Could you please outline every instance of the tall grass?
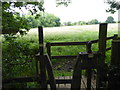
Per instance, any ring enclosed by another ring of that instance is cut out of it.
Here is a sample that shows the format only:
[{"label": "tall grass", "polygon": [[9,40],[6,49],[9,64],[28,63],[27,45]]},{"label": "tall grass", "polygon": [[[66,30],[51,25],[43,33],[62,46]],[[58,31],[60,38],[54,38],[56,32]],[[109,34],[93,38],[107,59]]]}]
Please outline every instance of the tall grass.
[{"label": "tall grass", "polygon": [[[87,41],[94,40],[98,39],[99,31],[99,25],[89,25],[85,26],[80,26],[64,27],[48,28],[44,28],[44,41],[45,43],[50,42],[76,42]],[[77,45],[79,46],[53,46],[51,50],[52,55],[78,55],[79,52],[84,52],[86,51],[86,47],[82,45],[83,46]],[[37,52],[39,48],[38,39],[38,37],[37,28],[35,29],[30,30],[30,32],[26,35],[17,39],[17,41],[27,43],[29,43],[28,47],[32,50],[33,50]],[[112,36],[117,33],[118,29],[116,24],[112,24],[108,25],[108,31],[107,36]],[[109,63],[110,61],[110,51],[106,52],[107,57],[106,58],[106,63]],[[66,62],[66,60],[52,60],[53,64],[56,64],[61,62],[62,63]],[[98,45],[97,44],[93,44],[92,46],[92,50],[95,51],[99,50],[98,49]],[[111,45],[111,41],[108,41],[107,43],[107,47],[109,47]],[[62,74],[58,74],[57,70],[56,72],[55,70],[56,75],[60,75]],[[67,76],[69,74],[68,72]],[[35,54],[34,52],[33,54]]]},{"label": "tall grass", "polygon": [[[94,40],[98,39],[99,31],[99,25],[88,25],[84,26],[76,26],[64,27],[48,28],[44,28],[44,41],[45,43],[50,42],[76,42],[87,41]],[[55,46],[57,47],[53,46],[52,49],[52,55],[76,55],[79,53],[77,52],[82,52],[86,51],[86,47],[85,46],[81,46],[77,45],[79,46]],[[24,42],[25,41],[31,41],[31,47],[38,47],[38,36],[37,29],[34,29],[32,30],[25,36],[21,38],[18,39],[22,41]],[[109,23],[108,28],[107,36],[112,36],[117,33],[118,29],[117,31],[118,27],[117,29],[117,24],[110,24]],[[98,48],[97,44],[93,44],[92,47],[93,51],[97,51],[98,49]],[[107,44],[107,48],[108,47],[111,45],[111,41],[110,40]]]}]

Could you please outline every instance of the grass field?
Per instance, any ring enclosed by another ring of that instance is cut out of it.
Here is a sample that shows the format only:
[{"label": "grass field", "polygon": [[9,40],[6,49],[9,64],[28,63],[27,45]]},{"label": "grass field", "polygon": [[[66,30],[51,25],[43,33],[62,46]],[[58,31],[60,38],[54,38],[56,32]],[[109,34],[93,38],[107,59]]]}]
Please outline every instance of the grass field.
[{"label": "grass field", "polygon": [[[99,25],[85,25],[81,26],[73,26],[57,27],[46,28],[42,29],[44,30],[44,41],[47,42],[78,42],[85,41],[94,40],[98,39],[99,31]],[[78,55],[79,52],[85,52],[86,50],[86,46],[59,46],[55,47],[52,47],[52,55]],[[35,29],[31,29],[27,35],[21,38],[23,39],[20,39],[26,41],[30,41],[32,42],[31,45],[33,48],[38,48],[38,30],[36,27]],[[107,36],[113,36],[113,35],[118,33],[118,24],[108,24],[108,31]],[[66,60],[52,60],[53,64],[57,64],[59,68],[63,67],[65,64],[64,62],[68,61]],[[107,51],[106,54],[107,55],[106,59],[106,63],[109,63],[110,62],[110,58],[111,54],[110,51]],[[97,44],[93,44],[92,46],[92,50],[97,52],[98,48]],[[108,41],[107,43],[107,47],[109,47],[111,45],[111,41]],[[61,63],[64,65],[59,65]],[[58,72],[57,73],[58,75]]]},{"label": "grass field", "polygon": [[[98,39],[99,31],[99,25],[85,25],[81,26],[71,26],[59,27],[43,28],[44,32],[44,40],[45,44],[47,42],[78,42],[85,41],[94,40]],[[24,43],[28,43],[28,50],[29,48],[31,53],[31,50],[38,51],[39,46],[38,41],[38,29],[36,28],[32,29],[28,32],[28,34],[24,36],[17,39],[17,41]],[[52,47],[52,55],[78,55],[79,52],[84,52],[86,51],[86,47],[84,46],[58,46],[56,47]],[[107,36],[113,36],[113,35],[118,33],[118,24],[108,24],[108,31]],[[64,67],[64,69],[67,68],[66,65],[68,63],[64,63],[70,61],[70,59],[68,60],[62,59],[64,60],[52,60],[52,63],[56,65],[58,67],[55,69],[60,68]],[[106,58],[106,63],[109,63],[110,61],[110,51],[106,52],[107,57]],[[95,43],[92,47],[93,52],[94,51],[97,51],[98,49],[97,43],[96,45]],[[107,43],[107,47],[109,47],[111,45],[111,41],[108,41]],[[61,75],[61,73],[59,73],[56,71],[55,70],[56,75]],[[64,73],[64,75],[69,75],[72,73]],[[71,63],[70,62],[68,68],[73,64]]]},{"label": "grass field", "polygon": [[[82,26],[74,26],[58,27],[48,28],[44,28],[44,41],[47,42],[77,42],[86,41],[98,39],[99,31],[99,25],[86,25]],[[77,53],[85,50],[85,48],[82,48],[85,46],[80,47],[82,46],[61,46],[63,47],[56,46],[58,47],[53,47],[52,50],[52,54],[55,55],[59,55],[61,54],[68,55],[79,54]],[[32,40],[30,41],[38,42],[38,36],[37,32],[38,32],[37,28],[35,29],[31,29],[29,33],[26,36],[22,37],[27,40]],[[117,24],[108,24],[108,31],[107,36],[112,36],[117,33],[118,33],[118,29]],[[95,50],[97,49],[96,45],[92,45],[94,46],[93,49],[94,50]]]}]

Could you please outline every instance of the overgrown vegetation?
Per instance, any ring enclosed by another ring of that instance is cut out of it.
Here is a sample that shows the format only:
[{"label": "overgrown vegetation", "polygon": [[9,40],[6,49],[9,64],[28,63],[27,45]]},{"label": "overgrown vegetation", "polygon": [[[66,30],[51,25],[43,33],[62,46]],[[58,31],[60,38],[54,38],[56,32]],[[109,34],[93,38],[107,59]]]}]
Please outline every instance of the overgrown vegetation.
[{"label": "overgrown vegetation", "polygon": [[[2,19],[3,17],[2,22],[2,27],[1,26],[0,28],[2,28],[2,32],[2,33],[15,34],[18,32],[23,35],[27,31],[29,30],[29,25],[28,27],[27,20],[25,18],[20,16],[20,12],[17,12],[19,11],[14,9],[18,9],[22,11],[23,8],[29,11],[32,15],[37,13],[39,11],[44,11],[43,5],[44,3],[44,1],[42,0],[38,2],[1,2],[2,8]],[[26,30],[21,30],[24,29]]]},{"label": "overgrown vegetation", "polygon": [[[34,30],[34,33],[29,33],[26,35],[22,37],[14,38],[5,38],[8,40],[3,39],[3,60],[3,77],[5,78],[27,76],[32,76],[36,74],[35,63],[35,55],[37,51],[38,53],[38,46],[39,48],[38,40],[38,36],[36,30],[38,29]],[[94,26],[92,26],[86,27],[89,25],[81,27],[78,28],[74,27],[66,29],[62,28],[61,31],[57,28],[44,28],[44,41],[47,42],[68,42],[73,41],[71,42],[86,41],[98,39],[98,25]],[[59,46],[55,47],[52,47],[52,55],[76,55],[79,53],[77,52],[82,52],[86,51],[86,47],[84,46]],[[117,27],[114,27],[114,24],[113,27],[109,27],[108,34],[108,36],[110,36],[117,32]],[[53,64],[62,63],[60,64],[65,64],[64,62],[68,61],[66,60],[52,60]],[[110,51],[107,52],[106,62],[109,63],[110,61]],[[92,50],[95,51],[97,51],[97,44],[96,44],[92,46]],[[110,40],[107,44],[107,48],[108,47],[111,45],[111,41]],[[56,70],[55,75],[62,75],[58,71],[57,72]],[[66,75],[70,75],[69,73]],[[57,68],[59,68],[58,66]]]}]

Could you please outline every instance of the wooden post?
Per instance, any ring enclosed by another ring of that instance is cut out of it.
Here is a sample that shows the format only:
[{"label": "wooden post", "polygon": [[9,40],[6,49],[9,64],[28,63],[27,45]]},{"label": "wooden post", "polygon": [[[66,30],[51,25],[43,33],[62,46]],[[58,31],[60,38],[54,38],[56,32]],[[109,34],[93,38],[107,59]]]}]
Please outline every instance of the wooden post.
[{"label": "wooden post", "polygon": [[111,61],[111,69],[109,71],[108,84],[108,88],[113,89],[119,89],[120,83],[120,40],[118,40],[117,35],[115,39],[114,37],[114,40],[112,42],[112,48]]},{"label": "wooden post", "polygon": [[51,89],[52,90],[56,90],[56,83],[55,78],[53,73],[53,69],[51,61],[47,53],[45,56],[45,60],[47,72],[48,76]]},{"label": "wooden post", "polygon": [[87,44],[87,48],[88,58],[88,62],[87,60],[89,68],[85,71],[87,71],[87,90],[91,90],[91,79],[92,75],[91,77],[92,72],[91,65],[91,61],[93,54],[92,55],[91,44],[93,43],[89,42]]},{"label": "wooden post", "polygon": [[40,73],[39,70],[40,72],[39,67],[39,57],[37,55],[36,57],[35,60],[36,58],[35,64],[36,62],[36,75],[37,77]]},{"label": "wooden post", "polygon": [[111,61],[111,65],[118,66],[120,65],[120,40],[113,40],[112,43],[112,52]]},{"label": "wooden post", "polygon": [[51,47],[50,43],[47,43],[47,52],[51,60]]},{"label": "wooden post", "polygon": [[118,38],[118,34],[115,34],[113,38],[113,40],[117,40]]},{"label": "wooden post", "polygon": [[40,25],[38,28],[39,42],[40,58],[39,56],[40,64],[40,77],[42,82],[41,83],[41,88],[47,90],[47,86],[46,73],[45,65],[44,56],[44,51],[43,38],[43,29]]},{"label": "wooden post", "polygon": [[82,67],[81,62],[81,54],[79,54],[77,58],[77,61],[74,68],[73,73],[73,77],[71,85],[71,90],[81,90],[81,83],[82,73],[82,69],[81,65]]},{"label": "wooden post", "polygon": [[102,88],[103,87],[102,83],[104,80],[105,74],[106,76],[106,72],[105,69],[106,71],[105,66],[105,57],[106,49],[106,45],[107,31],[107,23],[102,23],[101,25],[100,23],[99,30],[99,43],[98,44],[100,57],[98,58],[98,62],[97,75],[97,89]]}]

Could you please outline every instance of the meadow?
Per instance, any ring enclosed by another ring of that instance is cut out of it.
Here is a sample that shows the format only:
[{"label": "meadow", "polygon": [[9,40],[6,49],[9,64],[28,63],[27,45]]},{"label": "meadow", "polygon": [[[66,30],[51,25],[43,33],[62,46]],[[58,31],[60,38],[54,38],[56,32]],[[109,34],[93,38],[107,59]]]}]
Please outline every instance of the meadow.
[{"label": "meadow", "polygon": [[[99,33],[99,25],[85,25],[81,26],[67,26],[59,27],[43,28],[44,36],[44,41],[45,43],[50,42],[76,42],[87,41],[94,40],[98,39]],[[21,37],[17,38],[14,44],[9,44],[5,42],[3,44],[3,53],[5,52],[7,54],[3,54],[3,59],[4,58],[8,58],[4,60],[11,59],[20,58],[16,60],[18,61],[14,63],[23,62],[26,60],[30,60],[34,61],[35,60],[34,58],[35,54],[39,51],[38,36],[38,29],[36,28],[29,30],[28,34],[25,35]],[[86,51],[86,47],[85,46],[81,46],[77,45],[79,46],[60,46],[52,47],[52,55],[78,55],[79,52],[84,52]],[[56,76],[60,75],[62,74],[57,71],[56,71],[57,69],[64,70],[67,68],[71,68],[71,67],[75,61],[75,60],[70,59],[68,60],[62,59],[64,60],[52,60],[53,65],[55,70],[55,74]],[[20,74],[19,72],[15,73],[15,77],[20,76],[27,76],[35,74],[35,63],[32,63],[26,67],[23,65],[22,67],[22,65],[17,68],[14,68],[13,72],[14,71],[18,71],[23,72]],[[108,30],[107,35],[108,37],[118,33],[118,24],[108,24]],[[106,54],[106,63],[108,63],[109,65],[110,61],[111,51],[107,51]],[[98,49],[98,45],[97,44],[93,44],[92,46],[92,50],[95,51],[99,50]],[[107,43],[107,47],[109,47],[111,45],[111,41],[109,40]],[[70,72],[66,73],[67,72],[63,72],[61,73],[65,75],[69,75],[71,74]],[[13,48],[14,52],[12,52],[12,49],[9,53],[11,55],[8,55],[9,48],[10,49]],[[16,54],[16,57],[12,58],[9,57],[14,55],[15,56]],[[16,47],[18,50],[14,50]],[[14,75],[10,76],[13,77]],[[9,47],[7,46],[8,44],[9,46]],[[69,64],[68,66],[66,65]],[[21,66],[21,70],[20,68]],[[46,51],[45,52],[46,54]],[[15,52],[17,53],[14,53]],[[23,68],[25,69],[22,69]]]},{"label": "meadow", "polygon": [[[59,27],[47,28],[43,28],[44,37],[44,41],[45,43],[48,42],[76,42],[87,41],[94,40],[98,39],[99,35],[99,25],[84,25],[82,26],[73,26]],[[52,55],[76,55],[79,53],[77,52],[82,52],[86,50],[84,46],[58,46],[56,47],[52,47]],[[36,42],[38,42],[38,30],[36,27],[35,29],[31,29],[27,35],[21,38],[23,39],[20,40],[28,40]],[[113,35],[118,33],[118,29],[117,24],[108,24],[108,28],[107,37],[112,36],[113,36]],[[92,51],[97,50],[97,45],[93,45],[92,49],[94,50]],[[110,40],[109,43],[106,44],[109,45],[110,45]],[[108,47],[110,46],[106,46]]]}]

